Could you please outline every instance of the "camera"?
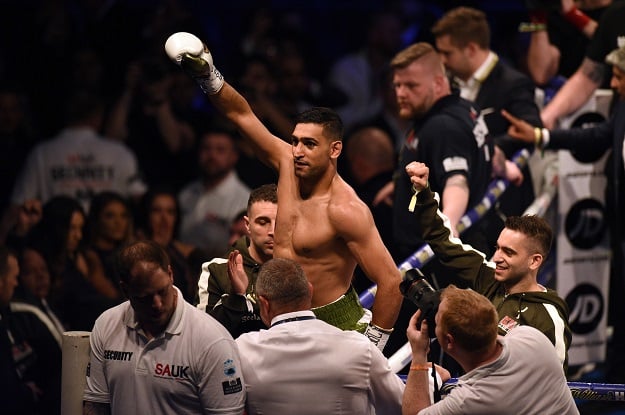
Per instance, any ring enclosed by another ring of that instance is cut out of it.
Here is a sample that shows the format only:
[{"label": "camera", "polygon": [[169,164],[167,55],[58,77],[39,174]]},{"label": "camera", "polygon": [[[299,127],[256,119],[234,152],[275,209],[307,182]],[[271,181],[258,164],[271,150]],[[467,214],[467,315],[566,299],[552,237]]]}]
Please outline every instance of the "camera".
[{"label": "camera", "polygon": [[435,290],[425,278],[422,272],[418,268],[413,268],[406,271],[400,284],[400,290],[403,296],[413,302],[421,311],[421,315],[416,325],[420,330],[421,322],[425,319],[428,325],[428,333],[430,338],[435,338],[435,317],[440,301],[440,291]]}]

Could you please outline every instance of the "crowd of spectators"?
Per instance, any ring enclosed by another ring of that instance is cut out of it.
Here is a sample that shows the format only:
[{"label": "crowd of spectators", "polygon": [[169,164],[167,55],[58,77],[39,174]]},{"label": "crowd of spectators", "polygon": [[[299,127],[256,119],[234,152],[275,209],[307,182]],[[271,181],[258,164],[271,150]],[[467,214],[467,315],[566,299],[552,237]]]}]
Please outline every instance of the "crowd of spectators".
[{"label": "crowd of spectators", "polygon": [[[193,80],[169,61],[162,48],[168,36],[177,31],[192,32],[205,41],[226,77],[247,99],[255,113],[273,134],[289,142],[295,115],[310,106],[328,106],[338,111],[345,124],[345,145],[338,169],[371,209],[386,246],[394,253],[389,205],[374,205],[375,194],[391,176],[409,125],[399,117],[392,85],[391,59],[398,51],[416,42],[436,43],[431,29],[447,10],[457,6],[473,6],[485,12],[492,30],[490,48],[502,61],[533,78],[536,86],[546,86],[550,80],[536,78],[528,50],[538,31],[518,32],[519,24],[529,19],[527,2],[428,0],[309,2],[274,1],[198,2],[187,0],[134,0],[42,1],[0,2],[0,243],[15,252],[20,267],[18,299],[50,312],[56,330],[90,330],[99,313],[124,300],[111,262],[118,248],[131,240],[150,239],[162,246],[173,260],[175,283],[189,303],[195,302],[202,262],[227,254],[240,212],[245,211],[250,189],[278,180],[276,175],[256,158],[233,127],[216,112]],[[49,144],[69,136],[76,140],[63,156]],[[113,171],[126,173],[123,185],[101,177]],[[45,276],[44,288],[31,287],[32,274]],[[573,70],[562,66],[552,76],[573,75]],[[55,165],[40,161],[54,152],[59,155]],[[354,280],[359,292],[370,282]],[[102,154],[111,154],[111,161],[102,161]],[[201,240],[209,234],[216,240]],[[88,169],[98,162],[99,169]]]}]

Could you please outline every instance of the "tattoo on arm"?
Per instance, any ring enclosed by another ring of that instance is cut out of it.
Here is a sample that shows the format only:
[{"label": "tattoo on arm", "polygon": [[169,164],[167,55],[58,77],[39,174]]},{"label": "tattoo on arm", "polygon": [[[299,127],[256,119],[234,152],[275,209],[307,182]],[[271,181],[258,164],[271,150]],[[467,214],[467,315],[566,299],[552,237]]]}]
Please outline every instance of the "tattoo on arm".
[{"label": "tattoo on arm", "polygon": [[105,403],[92,402],[88,401],[83,401],[83,415],[111,415],[110,405]]},{"label": "tattoo on arm", "polygon": [[584,58],[582,63],[581,68],[582,73],[588,77],[592,82],[598,85],[602,84],[603,78],[603,68],[602,64],[596,62],[588,58]]}]

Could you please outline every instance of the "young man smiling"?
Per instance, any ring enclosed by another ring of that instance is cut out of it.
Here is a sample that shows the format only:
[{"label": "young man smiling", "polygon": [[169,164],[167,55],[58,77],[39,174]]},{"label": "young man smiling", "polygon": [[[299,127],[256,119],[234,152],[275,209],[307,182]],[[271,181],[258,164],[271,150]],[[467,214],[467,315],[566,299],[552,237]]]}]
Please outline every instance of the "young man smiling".
[{"label": "young man smiling", "polygon": [[568,321],[568,306],[554,290],[544,287],[537,282],[537,275],[549,252],[554,234],[549,225],[544,219],[534,216],[509,216],[505,222],[504,227],[497,240],[496,250],[491,261],[487,261],[484,254],[465,244],[459,239],[452,236],[448,219],[438,209],[438,196],[431,191],[428,184],[429,169],[424,163],[414,162],[405,167],[416,192],[415,214],[424,240],[428,243],[451,278],[460,281],[468,281],[472,288],[486,297],[495,305],[499,317],[498,324],[499,334],[504,335],[516,327],[524,325],[532,326],[545,334],[555,346],[557,355],[566,370],[567,364],[567,353],[571,340],[571,333]]}]

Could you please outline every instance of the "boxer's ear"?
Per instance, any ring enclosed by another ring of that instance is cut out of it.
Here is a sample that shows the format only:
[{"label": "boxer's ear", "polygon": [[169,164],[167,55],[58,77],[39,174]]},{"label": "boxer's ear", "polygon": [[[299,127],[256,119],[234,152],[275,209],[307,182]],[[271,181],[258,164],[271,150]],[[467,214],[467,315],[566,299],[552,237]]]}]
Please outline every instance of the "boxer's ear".
[{"label": "boxer's ear", "polygon": [[332,141],[330,145],[330,157],[333,158],[338,158],[342,151],[343,145],[342,141]]}]

